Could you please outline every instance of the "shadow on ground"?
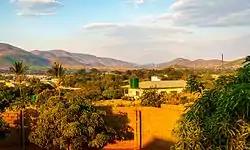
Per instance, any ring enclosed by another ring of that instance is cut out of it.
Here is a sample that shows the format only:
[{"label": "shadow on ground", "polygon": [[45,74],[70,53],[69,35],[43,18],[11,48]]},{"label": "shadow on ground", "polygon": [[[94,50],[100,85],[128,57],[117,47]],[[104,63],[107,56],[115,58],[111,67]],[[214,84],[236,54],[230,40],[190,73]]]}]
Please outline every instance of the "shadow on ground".
[{"label": "shadow on ground", "polygon": [[154,139],[150,142],[144,146],[143,146],[142,150],[170,150],[171,148],[172,145],[173,147],[174,143],[173,141],[168,141],[156,138]]},{"label": "shadow on ground", "polygon": [[[104,118],[108,126],[114,129],[116,134],[114,136],[115,141],[114,144],[117,142],[127,140],[133,140],[134,137],[133,132],[133,128],[130,127],[129,124],[130,121],[126,113],[118,112],[114,113],[112,110],[112,107],[101,107],[103,108],[100,108],[105,110],[107,114],[108,115]],[[12,128],[11,126],[11,131],[9,136],[5,139],[4,140],[0,140],[0,150],[21,150],[21,137],[20,122],[20,118],[13,120],[14,124]],[[26,150],[43,150],[36,145],[31,143],[30,144],[28,137],[33,128],[36,126],[36,122],[37,118],[39,115],[37,111],[33,109],[28,109],[24,112],[25,130],[25,136]]]}]

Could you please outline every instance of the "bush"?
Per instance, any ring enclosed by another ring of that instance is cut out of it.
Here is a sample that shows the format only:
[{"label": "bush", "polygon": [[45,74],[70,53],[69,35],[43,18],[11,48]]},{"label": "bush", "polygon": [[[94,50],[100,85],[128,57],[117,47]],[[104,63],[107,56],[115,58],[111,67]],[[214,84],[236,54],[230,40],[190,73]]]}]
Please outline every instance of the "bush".
[{"label": "bush", "polygon": [[134,97],[124,96],[120,99],[124,100],[133,101],[135,101],[135,98]]},{"label": "bush", "polygon": [[52,97],[45,101],[45,104],[41,108],[41,113],[37,119],[37,123],[34,129],[31,133],[29,137],[30,141],[38,145],[43,148],[49,149],[53,147],[58,149],[62,148],[64,149],[77,150],[102,149],[105,145],[109,143],[114,142],[116,131],[107,125],[104,119],[106,112],[101,110],[96,107],[92,106],[92,102],[87,96],[73,93],[60,98],[56,97]]},{"label": "bush", "polygon": [[4,121],[2,117],[0,117],[0,139],[2,139],[6,138],[6,137],[10,131],[9,124]]},{"label": "bush", "polygon": [[192,150],[209,149],[207,150],[217,149],[221,150],[228,149],[237,149],[241,150],[250,148],[250,140],[249,142],[250,134],[250,108],[250,66],[247,66],[239,70],[237,77],[233,78],[230,77],[230,82],[224,78],[220,78],[214,88],[205,92],[199,100],[195,102],[188,112],[179,120],[177,128],[175,128],[174,132],[178,139],[175,149],[180,150]]},{"label": "bush", "polygon": [[141,102],[141,105],[144,106],[156,107],[160,107],[163,102],[162,99],[162,95],[158,93],[157,94],[157,90],[145,90],[140,98]]},{"label": "bush", "polygon": [[193,93],[183,92],[181,93],[169,93],[163,94],[162,99],[162,100],[168,104],[175,105],[184,104],[196,101],[200,96],[200,94],[198,93]]}]

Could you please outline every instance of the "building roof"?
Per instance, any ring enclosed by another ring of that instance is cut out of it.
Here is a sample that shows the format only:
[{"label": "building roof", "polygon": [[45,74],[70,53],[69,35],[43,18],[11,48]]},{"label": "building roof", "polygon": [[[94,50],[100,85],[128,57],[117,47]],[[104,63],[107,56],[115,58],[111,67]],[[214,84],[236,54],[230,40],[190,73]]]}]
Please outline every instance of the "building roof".
[{"label": "building roof", "polygon": [[[139,82],[139,88],[143,89],[156,88],[160,89],[173,88],[184,88],[186,85],[186,81],[182,80],[170,80],[166,81],[149,81]],[[123,86],[123,88],[130,88],[130,85],[126,85],[128,86]]]}]

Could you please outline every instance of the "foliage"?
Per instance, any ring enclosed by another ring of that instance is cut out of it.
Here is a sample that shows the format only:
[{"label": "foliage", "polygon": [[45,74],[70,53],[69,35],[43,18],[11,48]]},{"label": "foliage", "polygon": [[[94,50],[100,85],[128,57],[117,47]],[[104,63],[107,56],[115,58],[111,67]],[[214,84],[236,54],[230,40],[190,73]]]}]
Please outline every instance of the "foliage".
[{"label": "foliage", "polygon": [[16,77],[15,80],[21,82],[20,78],[23,74],[27,73],[25,72],[29,69],[26,65],[25,67],[24,63],[21,61],[17,62],[14,62],[12,66],[11,68],[10,66],[10,72],[14,73]]},{"label": "foliage", "polygon": [[[10,105],[12,97],[14,96],[14,92],[7,87],[3,85],[0,85],[0,114],[3,110],[4,112],[4,109]],[[10,132],[9,128],[9,124],[5,122],[3,118],[0,115],[0,139],[4,139],[8,134]]]},{"label": "foliage", "polygon": [[197,92],[201,93],[205,88],[202,82],[198,80],[200,79],[197,78],[200,78],[196,75],[190,75],[188,79],[187,78],[187,83],[186,90],[191,92],[195,92],[193,93]]},{"label": "foliage", "polygon": [[[187,111],[179,121],[177,126],[174,131],[175,135],[178,137],[178,141],[176,145],[175,144],[175,149],[186,150],[196,150],[205,149],[210,150],[217,149],[221,150],[228,149],[235,149],[240,150],[249,149],[250,141],[249,142],[250,132],[250,108],[250,67],[246,65],[238,71],[237,77],[223,77],[219,79],[213,89],[206,91],[199,100],[195,102],[193,106]],[[228,78],[231,80],[224,80]]]},{"label": "foliage", "polygon": [[126,96],[122,96],[121,99],[124,100],[131,101],[135,101],[135,98],[133,97]]},{"label": "foliage", "polygon": [[246,66],[250,66],[250,56],[248,56],[244,59],[246,60],[242,63]]},{"label": "foliage", "polygon": [[161,98],[162,98],[163,101],[167,104],[176,105],[190,103],[190,102],[194,102],[199,98],[199,94],[195,93],[196,94],[185,92],[181,92],[183,93],[167,93],[163,94]]},{"label": "foliage", "polygon": [[57,80],[55,84],[56,88],[58,92],[59,98],[61,95],[61,86],[66,73],[66,69],[63,66],[63,65],[56,62],[54,62],[54,63],[51,67],[51,68],[46,72],[50,75],[56,78]]},{"label": "foliage", "polygon": [[88,99],[89,95],[78,94],[74,93],[61,98],[55,97],[49,98],[41,108],[41,113],[38,119],[35,129],[31,132],[30,137],[30,141],[44,148],[49,149],[52,147],[68,149],[75,150],[81,150],[98,149],[102,149],[106,144],[114,141],[115,137],[115,130],[106,125],[104,118],[106,116],[106,112],[93,106],[91,100]]},{"label": "foliage", "polygon": [[2,84],[0,84],[0,111],[2,111],[12,103],[12,100],[16,98],[16,97],[19,93],[18,89],[13,87],[8,87]]},{"label": "foliage", "polygon": [[95,100],[104,100],[115,99],[119,99],[121,98],[123,94],[123,90],[121,88],[124,84],[121,77],[122,76],[110,74],[97,74],[89,73],[87,74],[77,74],[77,77],[73,77],[73,75],[65,77],[65,79],[63,85],[66,86],[75,87],[83,89],[90,92],[91,93],[93,93],[93,95],[92,99]]},{"label": "foliage", "polygon": [[[0,113],[4,111],[7,106],[8,108],[11,102],[11,100],[15,95],[12,88],[12,90],[11,90],[7,87],[3,85],[0,85]],[[0,140],[6,138],[6,137],[9,133],[10,132],[9,125],[8,123],[4,121],[3,117],[0,116]]]},{"label": "foliage", "polygon": [[161,96],[162,98],[162,94],[158,93],[157,94],[157,90],[151,89],[149,90],[144,90],[144,91],[141,97],[140,98],[142,107],[143,106],[159,107],[160,107],[163,102]]},{"label": "foliage", "polygon": [[56,62],[54,62],[54,63],[51,67],[47,72],[48,74],[52,76],[57,78],[61,78],[64,77],[66,69],[65,71],[65,68],[63,68],[62,64],[60,64]]},{"label": "foliage", "polygon": [[10,131],[9,124],[4,121],[2,117],[0,117],[0,139],[2,139],[6,138],[6,137],[9,133]]},{"label": "foliage", "polygon": [[14,62],[12,66],[11,68],[10,66],[10,72],[14,73],[15,75],[15,81],[18,82],[19,92],[19,96],[15,98],[19,100],[17,101],[15,101],[16,106],[17,105],[20,105],[21,107],[25,106],[25,101],[26,103],[25,99],[23,99],[22,85],[23,77],[23,76],[29,68],[27,66],[23,65],[25,64],[21,61],[17,62]]}]

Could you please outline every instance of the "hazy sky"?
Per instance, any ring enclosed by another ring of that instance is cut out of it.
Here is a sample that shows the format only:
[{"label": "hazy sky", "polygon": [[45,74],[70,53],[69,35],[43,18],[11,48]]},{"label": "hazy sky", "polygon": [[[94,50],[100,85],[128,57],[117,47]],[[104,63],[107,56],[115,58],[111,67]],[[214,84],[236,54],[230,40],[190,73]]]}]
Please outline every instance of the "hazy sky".
[{"label": "hazy sky", "polygon": [[165,62],[177,57],[183,57],[191,59],[203,58],[204,59],[219,58],[222,52],[227,60],[234,59],[250,55],[250,0],[0,0],[0,42],[6,42],[21,47],[28,51],[36,49],[42,50],[61,49],[72,52],[76,52],[92,54],[99,56],[111,57],[138,63],[152,63]]}]

